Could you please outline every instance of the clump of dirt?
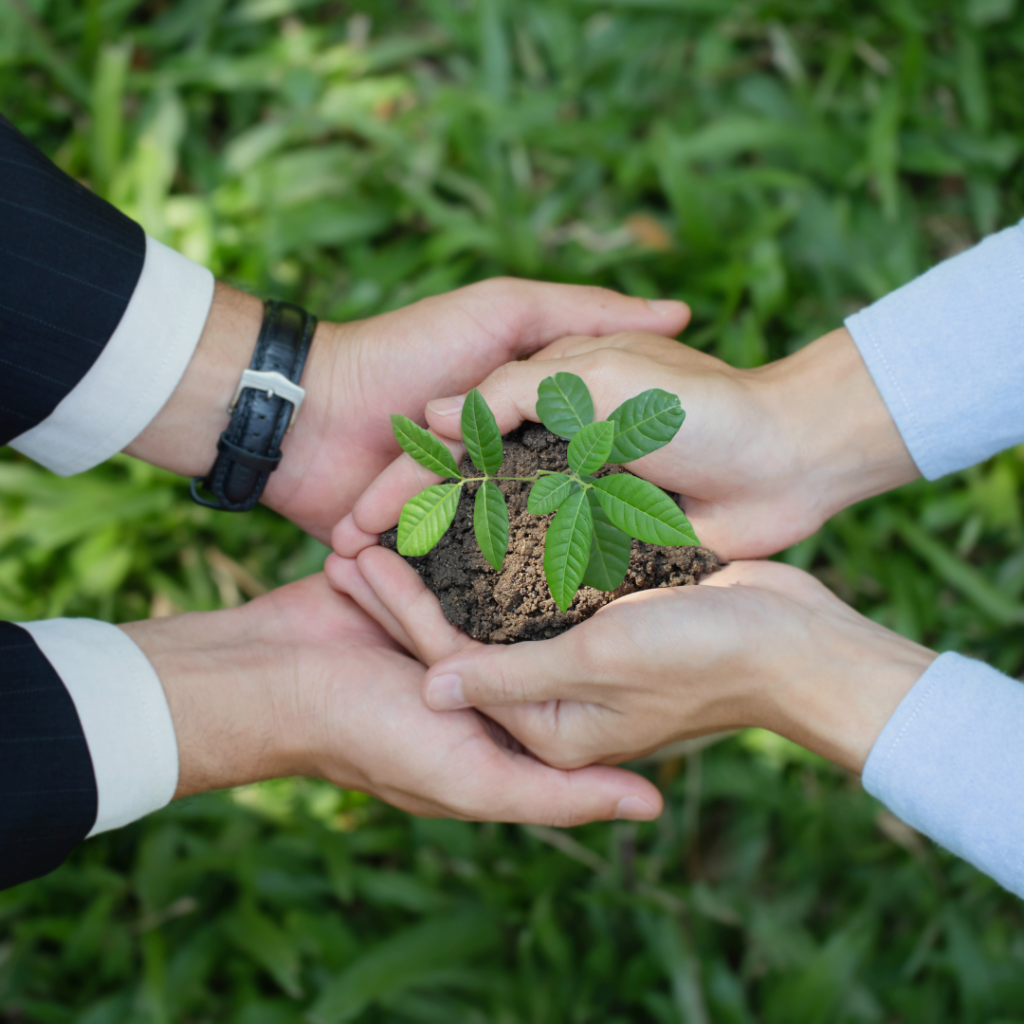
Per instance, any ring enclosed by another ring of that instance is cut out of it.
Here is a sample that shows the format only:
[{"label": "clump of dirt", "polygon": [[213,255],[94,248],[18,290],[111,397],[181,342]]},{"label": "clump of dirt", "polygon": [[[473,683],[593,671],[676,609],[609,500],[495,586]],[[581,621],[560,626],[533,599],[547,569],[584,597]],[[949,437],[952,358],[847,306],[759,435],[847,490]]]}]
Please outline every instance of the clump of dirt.
[{"label": "clump of dirt", "polygon": [[[693,547],[661,547],[633,540],[630,565],[623,585],[612,593],[581,587],[566,613],[561,612],[551,596],[542,568],[545,531],[554,514],[536,516],[526,509],[531,483],[512,481],[499,484],[509,504],[510,545],[501,571],[495,571],[480,552],[473,530],[474,487],[464,488],[453,524],[436,546],[426,556],[406,558],[439,599],[447,620],[481,642],[506,644],[518,641],[552,638],[593,615],[598,609],[617,598],[639,590],[695,584],[701,576],[721,566],[712,550]],[[564,472],[568,467],[566,454],[568,443],[539,424],[528,423],[504,437],[504,461],[499,475],[532,476],[539,469]],[[381,536],[380,544],[395,551],[397,544],[396,528]],[[479,474],[467,457],[460,468],[465,475]],[[618,467],[607,467],[596,475],[625,471]]]}]

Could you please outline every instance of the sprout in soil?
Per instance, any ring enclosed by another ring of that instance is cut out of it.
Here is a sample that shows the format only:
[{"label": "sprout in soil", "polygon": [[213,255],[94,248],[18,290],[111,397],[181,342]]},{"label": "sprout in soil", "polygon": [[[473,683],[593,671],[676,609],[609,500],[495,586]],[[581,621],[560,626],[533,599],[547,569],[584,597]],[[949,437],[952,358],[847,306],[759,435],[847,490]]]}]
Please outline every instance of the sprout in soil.
[{"label": "sprout in soil", "polygon": [[594,422],[593,401],[583,379],[564,371],[540,382],[536,412],[545,428],[568,441],[569,473],[540,470],[531,477],[498,477],[503,458],[502,439],[492,412],[476,388],[467,395],[462,414],[463,438],[469,457],[484,476],[463,477],[450,450],[434,435],[402,415],[391,416],[394,433],[402,448],[423,466],[442,477],[458,481],[429,486],[403,506],[396,543],[402,556],[423,556],[436,545],[453,521],[463,486],[478,485],[474,508],[474,531],[482,553],[497,571],[501,568],[509,544],[509,511],[497,481],[514,480],[533,482],[527,508],[534,514],[556,513],[545,536],[544,571],[553,598],[560,609],[566,612],[581,584],[609,592],[621,586],[629,566],[631,537],[656,545],[699,545],[699,540],[678,504],[658,487],[629,473],[593,476],[606,463],[619,464],[635,460],[670,443],[686,417],[677,396],[658,389],[651,389],[621,404],[606,420]]}]

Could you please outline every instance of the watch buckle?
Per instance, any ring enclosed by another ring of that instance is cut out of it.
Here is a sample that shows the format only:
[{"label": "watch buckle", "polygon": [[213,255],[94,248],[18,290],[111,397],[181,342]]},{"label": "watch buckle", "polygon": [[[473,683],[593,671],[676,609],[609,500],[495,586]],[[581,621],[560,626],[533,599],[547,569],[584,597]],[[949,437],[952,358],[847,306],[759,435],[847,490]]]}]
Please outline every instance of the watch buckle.
[{"label": "watch buckle", "polygon": [[260,371],[245,368],[235,393],[228,407],[228,413],[234,413],[243,392],[247,388],[264,392],[271,398],[279,397],[293,405],[286,433],[292,429],[305,396],[305,389],[290,380],[278,371]]}]

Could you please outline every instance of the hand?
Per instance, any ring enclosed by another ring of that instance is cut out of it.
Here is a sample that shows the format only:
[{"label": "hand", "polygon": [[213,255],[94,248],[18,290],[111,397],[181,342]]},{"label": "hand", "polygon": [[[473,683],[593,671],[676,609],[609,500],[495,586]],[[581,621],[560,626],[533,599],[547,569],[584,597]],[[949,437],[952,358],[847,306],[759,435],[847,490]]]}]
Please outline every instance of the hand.
[{"label": "hand", "polygon": [[[661,337],[636,333],[602,338],[568,337],[535,354],[530,360],[503,365],[478,386],[504,434],[526,420],[537,421],[536,402],[539,381],[555,372],[573,372],[585,380],[593,396],[596,418],[606,418],[622,401],[655,386],[679,395],[687,418],[671,444],[627,466],[631,471],[681,495],[681,503],[703,544],[725,559],[764,557],[806,538],[834,513],[854,502],[916,478],[918,471],[851,337],[841,328],[788,358],[757,370],[737,370],[717,359]],[[340,555],[351,558],[397,522],[403,503],[436,478],[403,454],[367,491],[332,535],[333,546]],[[434,432],[445,439],[461,439],[461,395],[428,403],[426,418]]]},{"label": "hand", "polygon": [[[430,398],[469,390],[498,367],[571,332],[609,333],[642,329],[673,337],[687,325],[690,310],[681,302],[632,299],[599,288],[492,279],[359,322],[318,325],[302,382],[308,393],[293,431],[285,437],[281,466],[271,476],[262,501],[323,541],[371,482],[401,453],[391,431],[390,414],[400,413],[422,422],[424,406]],[[215,459],[217,438],[228,423],[227,408],[242,371],[249,363],[262,318],[262,302],[218,283],[214,303],[195,355],[171,401],[127,450],[130,454],[189,476],[205,475]]]},{"label": "hand", "polygon": [[337,786],[362,790],[417,815],[569,825],[600,819],[657,817],[662,805],[657,789],[643,778],[619,769],[595,767],[576,772],[554,770],[526,754],[476,711],[441,714],[426,708],[421,697],[423,666],[400,651],[397,644],[348,598],[333,591],[322,573],[271,593],[240,608],[130,624],[123,627],[146,654],[164,685],[175,727],[180,765],[177,796],[291,774],[321,776]]},{"label": "hand", "polygon": [[408,564],[394,552],[371,546],[352,561],[331,555],[325,568],[333,585],[347,591],[397,639],[432,666],[426,677],[425,701],[436,710],[481,707],[545,762],[562,767],[628,760],[680,739],[749,726],[768,728],[859,774],[884,724],[936,655],[855,613],[809,574],[776,562],[736,562],[693,586],[636,592],[603,607],[591,618],[554,639],[506,646],[478,644],[447,623],[437,601]]}]

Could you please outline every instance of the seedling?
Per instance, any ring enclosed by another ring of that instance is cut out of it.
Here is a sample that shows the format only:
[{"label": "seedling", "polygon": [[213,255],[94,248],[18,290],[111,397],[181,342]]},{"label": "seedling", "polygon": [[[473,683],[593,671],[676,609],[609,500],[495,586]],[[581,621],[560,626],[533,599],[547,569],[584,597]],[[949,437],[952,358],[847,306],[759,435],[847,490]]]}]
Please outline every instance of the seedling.
[{"label": "seedling", "polygon": [[394,433],[401,447],[419,463],[439,476],[458,482],[430,485],[404,505],[398,527],[397,546],[401,555],[423,556],[438,543],[453,521],[463,487],[475,484],[474,532],[482,553],[497,571],[502,565],[509,543],[509,517],[505,498],[496,482],[504,480],[533,482],[527,509],[534,514],[556,513],[545,536],[544,572],[557,607],[566,612],[581,584],[609,592],[621,586],[629,566],[631,537],[656,545],[699,545],[699,540],[678,504],[653,484],[627,473],[593,476],[605,463],[620,464],[637,459],[670,443],[685,418],[678,396],[653,388],[623,403],[606,420],[594,422],[593,400],[582,378],[563,371],[540,382],[536,411],[542,423],[553,433],[568,440],[569,473],[540,470],[531,477],[497,476],[503,460],[503,443],[494,416],[477,388],[468,393],[462,412],[463,439],[470,459],[484,476],[462,476],[451,452],[438,438],[403,415],[391,416]]}]

